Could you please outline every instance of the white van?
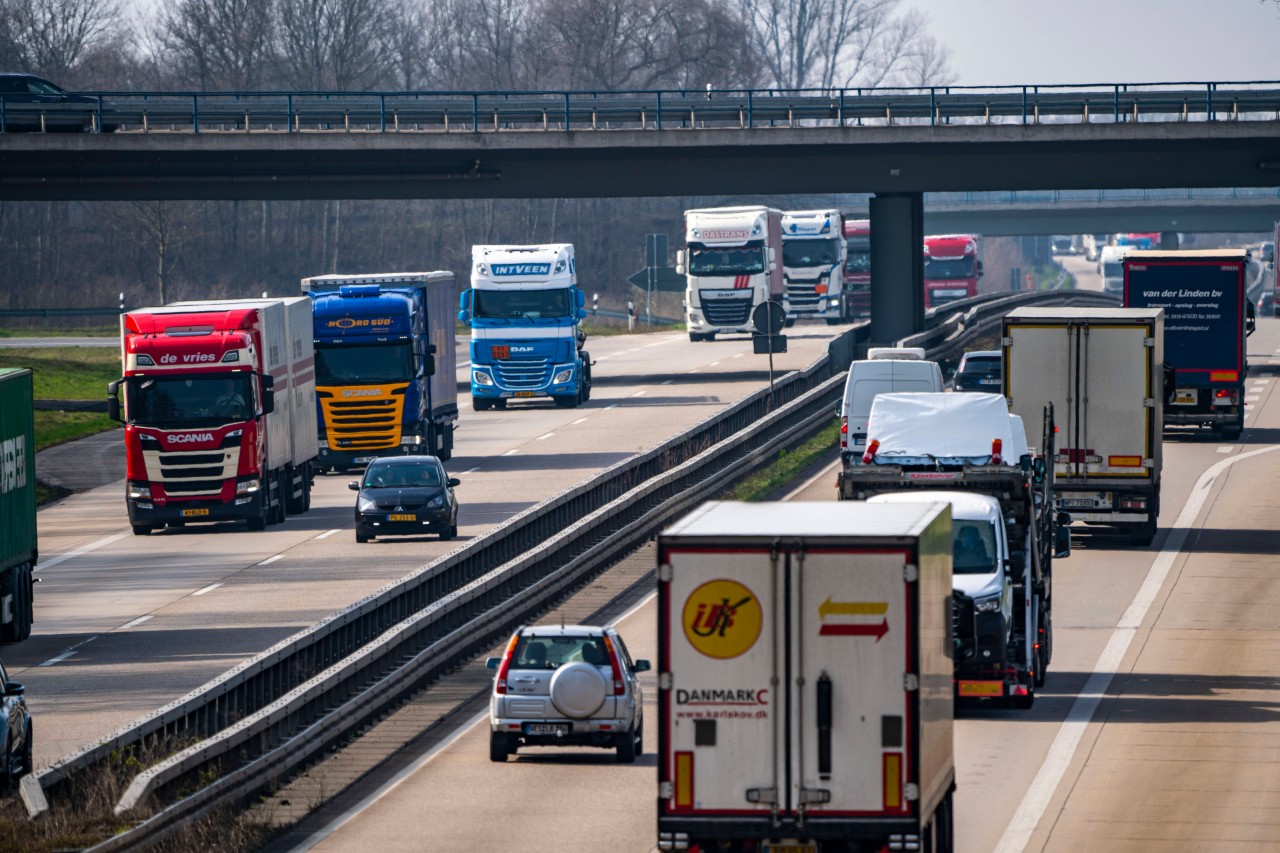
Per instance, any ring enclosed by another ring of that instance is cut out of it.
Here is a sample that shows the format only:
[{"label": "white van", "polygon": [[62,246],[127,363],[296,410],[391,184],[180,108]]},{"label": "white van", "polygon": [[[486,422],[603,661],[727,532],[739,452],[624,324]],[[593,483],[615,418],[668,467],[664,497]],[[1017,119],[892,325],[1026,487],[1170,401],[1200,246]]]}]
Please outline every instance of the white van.
[{"label": "white van", "polygon": [[944,392],[942,371],[936,362],[922,360],[923,351],[912,349],[895,350],[901,354],[894,358],[892,349],[876,349],[871,359],[852,362],[846,382],[841,409],[841,433],[840,438],[842,463],[846,468],[855,457],[861,454],[861,448],[866,442],[867,423],[873,401],[878,394],[892,392]]},{"label": "white van", "polygon": [[1105,293],[1120,294],[1123,290],[1123,259],[1125,255],[1132,247],[1124,246],[1104,246],[1100,252],[1098,262],[1098,272],[1103,278],[1103,289]]}]

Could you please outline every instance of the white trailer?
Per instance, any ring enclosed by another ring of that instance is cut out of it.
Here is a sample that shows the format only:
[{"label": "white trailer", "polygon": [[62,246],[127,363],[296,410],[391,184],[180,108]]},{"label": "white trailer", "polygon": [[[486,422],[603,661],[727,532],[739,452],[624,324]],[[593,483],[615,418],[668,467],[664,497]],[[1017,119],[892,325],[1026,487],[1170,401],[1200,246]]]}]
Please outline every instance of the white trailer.
[{"label": "white trailer", "polygon": [[1162,463],[1163,382],[1163,309],[1144,308],[1018,308],[1005,317],[1002,331],[1003,391],[1012,412],[1029,422],[1051,402],[1058,427],[1057,448],[1053,461],[1057,507],[1076,520],[1115,525],[1126,531],[1133,544],[1150,545],[1157,530]]},{"label": "white trailer", "polygon": [[951,517],[948,504],[766,503],[708,502],[659,536],[658,545],[659,611],[659,849],[742,850],[952,850],[952,794],[955,784],[952,738]]}]

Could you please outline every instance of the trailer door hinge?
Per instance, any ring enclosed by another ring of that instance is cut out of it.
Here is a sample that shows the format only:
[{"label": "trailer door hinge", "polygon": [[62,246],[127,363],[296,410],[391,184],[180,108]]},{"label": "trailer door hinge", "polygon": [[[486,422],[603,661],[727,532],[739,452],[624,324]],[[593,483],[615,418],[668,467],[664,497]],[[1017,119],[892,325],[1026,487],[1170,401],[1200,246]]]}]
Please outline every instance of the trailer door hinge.
[{"label": "trailer door hinge", "polygon": [[904,676],[904,690],[910,692],[918,690],[919,686],[919,680],[917,675],[913,673],[906,673]]},{"label": "trailer door hinge", "polygon": [[1144,337],[1143,342],[1144,347],[1151,348],[1155,347],[1155,341],[1153,337]]},{"label": "trailer door hinge", "polygon": [[673,783],[669,781],[664,781],[659,783],[659,798],[665,800],[669,800],[673,798],[674,794]]},{"label": "trailer door hinge", "polygon": [[673,682],[672,674],[669,672],[661,672],[658,677],[658,686],[660,690],[670,690]]},{"label": "trailer door hinge", "polygon": [[917,784],[913,783],[906,783],[903,790],[904,800],[909,801],[917,801],[919,798],[919,788]]},{"label": "trailer door hinge", "polygon": [[660,582],[670,582],[673,576],[673,572],[670,563],[662,563],[657,570],[657,577]]},{"label": "trailer door hinge", "polygon": [[908,564],[904,564],[903,573],[905,582],[909,583],[913,583],[917,581],[919,576],[918,567],[914,564],[906,563]]},{"label": "trailer door hinge", "polygon": [[1154,468],[1154,459],[1150,458],[1143,458],[1143,466],[1149,468]]},{"label": "trailer door hinge", "polygon": [[1152,398],[1144,398],[1143,402],[1144,408],[1155,408],[1155,400]]},{"label": "trailer door hinge", "polygon": [[1002,346],[1007,347],[1011,347],[1013,344],[1013,339],[1010,335],[1010,337],[1002,337],[1001,342]]}]

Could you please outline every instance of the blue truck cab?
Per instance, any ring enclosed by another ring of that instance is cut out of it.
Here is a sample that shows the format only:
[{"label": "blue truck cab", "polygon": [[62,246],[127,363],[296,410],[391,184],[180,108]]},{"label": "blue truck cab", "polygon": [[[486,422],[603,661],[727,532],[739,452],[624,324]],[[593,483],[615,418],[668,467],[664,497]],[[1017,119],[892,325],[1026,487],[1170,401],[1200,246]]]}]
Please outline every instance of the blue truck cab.
[{"label": "blue truck cab", "polygon": [[559,406],[570,409],[589,399],[591,384],[589,355],[583,350],[585,335],[578,324],[586,317],[584,293],[578,288],[572,243],[523,246],[476,245],[472,249],[471,289],[461,293],[458,319],[471,327],[471,391],[473,408],[477,411],[506,407],[508,400],[549,397]]},{"label": "blue truck cab", "polygon": [[312,298],[319,436],[318,467],[339,470],[365,465],[380,456],[426,454],[448,460],[452,454],[454,425],[457,418],[456,333],[454,320],[455,278],[451,271],[319,276],[302,279],[302,290]]}]

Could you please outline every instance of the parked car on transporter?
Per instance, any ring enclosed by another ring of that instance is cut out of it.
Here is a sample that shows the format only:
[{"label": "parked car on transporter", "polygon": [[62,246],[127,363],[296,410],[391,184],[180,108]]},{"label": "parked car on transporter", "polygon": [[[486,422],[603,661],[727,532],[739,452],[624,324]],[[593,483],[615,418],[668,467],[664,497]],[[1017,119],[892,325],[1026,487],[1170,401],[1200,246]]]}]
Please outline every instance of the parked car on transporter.
[{"label": "parked car on transporter", "polygon": [[490,709],[490,760],[503,763],[522,746],[589,746],[615,749],[617,763],[632,763],[643,751],[643,695],[637,674],[651,669],[649,660],[632,660],[620,635],[610,627],[576,625],[522,627],[511,637],[502,658],[489,658],[486,665],[496,671]]},{"label": "parked car on transporter", "polygon": [[355,538],[359,544],[380,536],[437,533],[441,540],[450,540],[457,535],[458,503],[453,491],[460,481],[447,475],[441,461],[435,456],[380,457],[369,464],[361,480],[350,482],[349,488],[358,492],[355,510]]}]

